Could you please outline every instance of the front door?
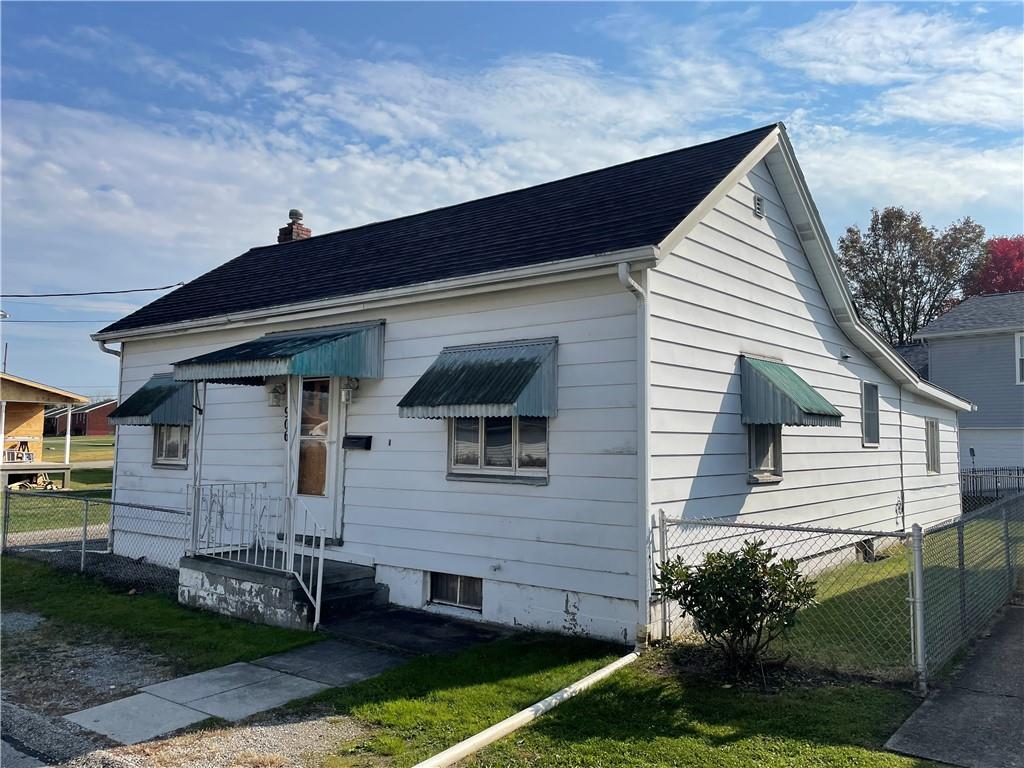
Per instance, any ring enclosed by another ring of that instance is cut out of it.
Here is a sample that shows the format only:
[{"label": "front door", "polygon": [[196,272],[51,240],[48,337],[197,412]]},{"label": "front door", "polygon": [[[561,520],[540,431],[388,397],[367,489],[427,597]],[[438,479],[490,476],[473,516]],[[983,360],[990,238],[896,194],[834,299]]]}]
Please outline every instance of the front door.
[{"label": "front door", "polygon": [[310,536],[313,532],[312,520],[325,530],[327,538],[335,538],[337,529],[336,506],[338,475],[338,431],[341,420],[339,410],[344,406],[340,404],[337,383],[330,378],[301,378],[299,389],[299,429],[293,446],[296,471],[294,489],[295,531],[301,531],[308,510],[310,523],[304,533]]}]

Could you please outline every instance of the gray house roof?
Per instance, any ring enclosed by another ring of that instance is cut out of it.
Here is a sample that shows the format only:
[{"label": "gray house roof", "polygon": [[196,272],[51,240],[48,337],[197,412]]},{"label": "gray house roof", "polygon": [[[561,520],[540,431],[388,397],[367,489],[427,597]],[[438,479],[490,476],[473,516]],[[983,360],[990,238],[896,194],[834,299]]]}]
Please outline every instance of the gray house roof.
[{"label": "gray house roof", "polygon": [[894,347],[903,359],[923,378],[927,379],[929,371],[929,359],[927,347],[921,342],[909,343],[911,344],[898,345]]},{"label": "gray house roof", "polygon": [[926,338],[937,335],[969,334],[987,331],[1024,330],[1024,291],[994,294],[970,297],[923,328],[916,333],[916,338]]}]

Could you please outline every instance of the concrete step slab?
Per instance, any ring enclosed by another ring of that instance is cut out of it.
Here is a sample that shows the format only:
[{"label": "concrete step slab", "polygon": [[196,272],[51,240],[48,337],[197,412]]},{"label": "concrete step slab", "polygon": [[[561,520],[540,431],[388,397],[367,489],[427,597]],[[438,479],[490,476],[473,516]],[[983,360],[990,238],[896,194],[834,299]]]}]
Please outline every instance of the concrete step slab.
[{"label": "concrete step slab", "polygon": [[272,669],[243,662],[232,664],[145,687],[141,690],[177,703],[184,704],[275,677],[278,673]]},{"label": "concrete step slab", "polygon": [[375,649],[336,640],[330,640],[256,660],[254,664],[288,673],[335,687],[351,684],[374,676],[386,670],[407,663],[407,658]]},{"label": "concrete step slab", "polygon": [[123,744],[139,743],[199,722],[210,717],[207,713],[144,692],[64,716],[67,720]]},{"label": "concrete step slab", "polygon": [[237,721],[266,710],[277,707],[296,699],[308,697],[328,688],[328,685],[289,674],[279,673],[269,679],[229,690],[190,702],[188,706],[206,714],[231,721]]}]

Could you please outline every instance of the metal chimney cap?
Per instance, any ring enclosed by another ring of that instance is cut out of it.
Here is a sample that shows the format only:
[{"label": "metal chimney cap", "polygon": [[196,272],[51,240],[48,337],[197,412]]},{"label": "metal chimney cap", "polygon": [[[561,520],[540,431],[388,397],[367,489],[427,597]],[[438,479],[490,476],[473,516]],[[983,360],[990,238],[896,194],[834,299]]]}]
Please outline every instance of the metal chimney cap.
[{"label": "metal chimney cap", "polygon": [[303,214],[301,210],[292,208],[294,209],[290,209],[288,215],[290,220],[294,222],[298,222],[303,220]]}]

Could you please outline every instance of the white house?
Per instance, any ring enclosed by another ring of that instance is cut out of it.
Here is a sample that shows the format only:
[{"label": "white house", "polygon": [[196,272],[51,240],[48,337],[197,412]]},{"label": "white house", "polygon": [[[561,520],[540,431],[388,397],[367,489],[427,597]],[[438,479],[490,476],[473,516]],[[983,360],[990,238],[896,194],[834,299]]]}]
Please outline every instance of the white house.
[{"label": "white house", "polygon": [[[255,248],[93,335],[103,345],[121,342],[115,500],[178,508],[204,504],[217,483],[266,483],[267,495],[281,499],[290,545],[368,568],[396,604],[482,617],[486,620],[632,641],[649,623],[651,518],[660,509],[678,515],[889,528],[959,515],[957,415],[971,404],[923,380],[858,318],[782,123],[732,137],[509,193],[380,223],[312,237],[294,213],[275,245]],[[136,553],[154,531],[115,531],[114,548]]]}]

